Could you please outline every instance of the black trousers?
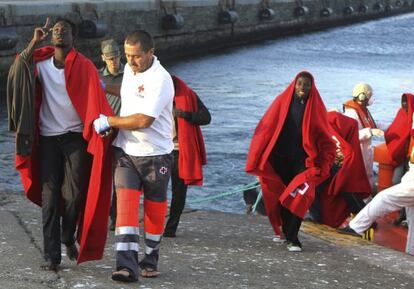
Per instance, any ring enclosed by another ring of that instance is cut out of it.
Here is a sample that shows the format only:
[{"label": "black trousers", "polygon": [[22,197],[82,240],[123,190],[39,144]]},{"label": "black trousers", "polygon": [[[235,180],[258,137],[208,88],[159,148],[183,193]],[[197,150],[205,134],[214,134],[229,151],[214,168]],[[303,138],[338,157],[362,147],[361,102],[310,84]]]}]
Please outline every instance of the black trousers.
[{"label": "black trousers", "polygon": [[343,192],[341,194],[342,198],[343,197],[351,211],[354,215],[358,214],[365,206],[365,204],[363,200],[358,196],[355,193]]},{"label": "black trousers", "polygon": [[91,157],[87,152],[87,143],[83,138],[81,133],[70,132],[65,134],[57,136],[40,136],[40,170],[42,190],[42,214],[44,249],[44,259],[55,264],[61,263],[61,243],[70,246],[75,242],[75,236],[76,226],[80,211],[83,211],[84,203],[89,181],[90,170],[91,166]]},{"label": "black trousers", "polygon": [[179,224],[180,218],[184,208],[186,199],[187,191],[188,186],[184,182],[179,176],[178,160],[179,156],[179,151],[174,149],[173,154],[173,162],[171,175],[172,189],[172,197],[170,207],[170,211],[168,220],[165,229],[165,233],[175,234],[176,231]]},{"label": "black trousers", "polygon": [[[288,185],[296,175],[304,171],[305,167],[304,160],[298,160],[281,157],[277,156],[272,158],[271,162],[273,168],[281,178],[285,185]],[[297,245],[302,246],[298,238],[299,229],[303,220],[299,217],[294,214],[284,207],[282,205],[281,208],[282,231],[287,241]]]}]

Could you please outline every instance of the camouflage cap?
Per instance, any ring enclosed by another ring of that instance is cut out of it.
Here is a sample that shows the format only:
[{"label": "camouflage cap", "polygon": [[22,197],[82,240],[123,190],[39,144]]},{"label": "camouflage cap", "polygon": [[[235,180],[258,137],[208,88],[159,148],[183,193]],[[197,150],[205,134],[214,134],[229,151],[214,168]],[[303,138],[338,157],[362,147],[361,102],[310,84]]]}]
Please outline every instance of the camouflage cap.
[{"label": "camouflage cap", "polygon": [[119,46],[115,40],[113,39],[109,39],[101,42],[101,51],[103,55],[107,58],[119,57],[121,54]]}]

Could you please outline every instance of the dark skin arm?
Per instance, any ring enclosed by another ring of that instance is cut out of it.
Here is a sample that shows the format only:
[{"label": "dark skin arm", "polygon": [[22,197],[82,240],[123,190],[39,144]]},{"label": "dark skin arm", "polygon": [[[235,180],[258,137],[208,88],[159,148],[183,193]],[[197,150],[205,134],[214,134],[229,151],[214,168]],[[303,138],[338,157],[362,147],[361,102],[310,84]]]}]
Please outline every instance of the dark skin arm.
[{"label": "dark skin arm", "polygon": [[32,39],[31,40],[25,50],[25,54],[28,60],[29,59],[31,58],[34,51],[38,44],[47,38],[49,31],[49,19],[48,17],[45,24],[43,27],[39,27],[35,28]]},{"label": "dark skin arm", "polygon": [[194,125],[206,125],[210,123],[211,121],[211,116],[208,110],[199,98],[197,96],[198,107],[198,111],[194,112],[188,112],[178,109],[173,108],[173,113],[174,117],[178,117],[183,118],[191,124]]}]

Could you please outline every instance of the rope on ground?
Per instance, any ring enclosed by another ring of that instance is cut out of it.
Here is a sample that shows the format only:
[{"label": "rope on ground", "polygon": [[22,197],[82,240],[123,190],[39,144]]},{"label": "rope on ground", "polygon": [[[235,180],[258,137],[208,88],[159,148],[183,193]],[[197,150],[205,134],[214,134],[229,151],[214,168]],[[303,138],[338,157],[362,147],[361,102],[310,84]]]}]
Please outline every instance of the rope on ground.
[{"label": "rope on ground", "polygon": [[259,189],[259,193],[253,206],[252,207],[252,213],[255,213],[257,206],[262,198],[262,191],[263,190]]},{"label": "rope on ground", "polygon": [[237,194],[246,190],[255,188],[260,187],[260,184],[256,183],[258,182],[256,181],[253,182],[242,186],[239,186],[230,191],[225,192],[221,193],[211,196],[208,197],[191,200],[188,201],[187,204],[192,204],[205,202],[213,200],[222,198],[236,194]]}]

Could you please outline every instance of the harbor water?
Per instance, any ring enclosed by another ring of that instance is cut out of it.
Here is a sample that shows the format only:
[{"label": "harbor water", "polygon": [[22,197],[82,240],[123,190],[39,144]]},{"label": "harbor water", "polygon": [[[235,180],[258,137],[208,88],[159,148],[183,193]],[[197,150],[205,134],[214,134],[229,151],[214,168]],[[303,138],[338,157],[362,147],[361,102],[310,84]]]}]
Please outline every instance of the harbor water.
[{"label": "harbor water", "polygon": [[[312,73],[315,78],[316,85],[327,107],[341,109],[343,102],[350,98],[353,86],[358,82],[363,81],[372,85],[376,102],[369,108],[375,119],[383,123],[390,123],[399,108],[401,94],[405,92],[414,92],[413,74],[414,52],[412,28],[414,24],[414,13],[394,17],[308,34],[302,34],[227,50],[203,56],[190,58],[166,64],[167,69],[187,82],[197,93],[212,114],[212,124],[202,128],[206,144],[208,163],[204,169],[204,187],[189,187],[188,201],[211,196],[219,193],[228,191],[237,186],[254,181],[254,177],[247,175],[244,171],[246,156],[252,134],[259,120],[275,96],[285,89],[299,71],[306,70]],[[1,95],[0,115],[0,191],[15,193],[22,191],[19,177],[14,168],[14,135],[7,131],[7,116],[5,102],[5,95]],[[228,197],[192,205],[192,207],[232,212],[243,212],[244,204],[241,193]]]}]

